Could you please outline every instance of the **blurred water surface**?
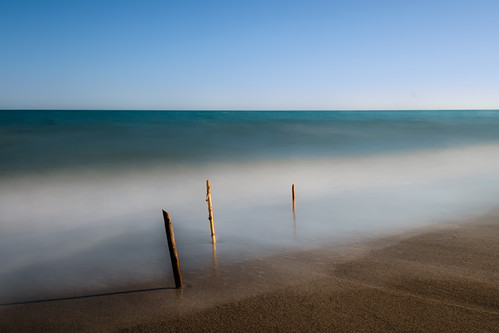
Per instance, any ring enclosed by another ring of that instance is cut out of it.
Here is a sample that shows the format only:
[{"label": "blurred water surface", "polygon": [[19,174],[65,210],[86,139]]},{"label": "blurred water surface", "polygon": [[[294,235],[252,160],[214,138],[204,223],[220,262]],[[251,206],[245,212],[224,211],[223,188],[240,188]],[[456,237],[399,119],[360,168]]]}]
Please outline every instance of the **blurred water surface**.
[{"label": "blurred water surface", "polygon": [[[172,214],[182,268],[187,269],[210,266],[213,262],[204,181],[211,179],[217,242],[217,262],[225,263],[297,249],[306,249],[328,244],[384,234],[471,216],[495,206],[499,193],[499,111],[262,111],[258,112],[186,111],[33,111],[0,111],[0,302],[110,290],[132,283],[139,286],[170,278],[169,259],[166,246],[161,208]],[[297,211],[293,217],[290,189],[294,182],[297,190]]]}]

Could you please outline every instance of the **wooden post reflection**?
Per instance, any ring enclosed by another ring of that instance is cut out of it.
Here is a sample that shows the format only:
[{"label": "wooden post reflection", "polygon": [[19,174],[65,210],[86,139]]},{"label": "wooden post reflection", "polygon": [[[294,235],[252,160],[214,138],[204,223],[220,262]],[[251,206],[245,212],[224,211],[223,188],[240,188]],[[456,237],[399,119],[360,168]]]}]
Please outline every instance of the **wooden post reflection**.
[{"label": "wooden post reflection", "polygon": [[212,243],[212,257],[213,267],[213,271],[215,278],[218,277],[218,267],[217,256],[216,247],[216,243]]}]

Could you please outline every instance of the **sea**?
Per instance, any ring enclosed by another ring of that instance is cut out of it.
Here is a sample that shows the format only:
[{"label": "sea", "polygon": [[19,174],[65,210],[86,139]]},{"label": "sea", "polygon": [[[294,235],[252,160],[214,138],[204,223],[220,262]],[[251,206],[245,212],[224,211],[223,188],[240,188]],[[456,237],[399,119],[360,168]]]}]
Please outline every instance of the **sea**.
[{"label": "sea", "polygon": [[[181,268],[184,274],[215,265],[227,264],[377,237],[469,219],[495,208],[499,199],[499,110],[383,111],[208,111],[2,110],[0,114],[0,297],[1,305],[127,290],[131,284],[136,288],[174,286],[162,214],[163,209],[171,214]],[[206,197],[206,180],[210,180],[217,245],[212,244]],[[294,183],[296,194],[293,206],[291,189]]]}]

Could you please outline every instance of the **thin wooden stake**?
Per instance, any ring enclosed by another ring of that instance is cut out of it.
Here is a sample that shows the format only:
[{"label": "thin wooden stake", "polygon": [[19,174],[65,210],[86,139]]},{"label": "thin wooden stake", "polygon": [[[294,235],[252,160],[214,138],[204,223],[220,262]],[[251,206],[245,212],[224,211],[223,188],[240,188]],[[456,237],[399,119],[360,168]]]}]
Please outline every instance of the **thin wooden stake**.
[{"label": "thin wooden stake", "polygon": [[206,181],[207,191],[206,200],[208,204],[208,208],[210,225],[211,231],[212,243],[214,244],[216,243],[216,239],[214,226],[213,213],[212,205],[211,192],[210,181],[208,180]]},{"label": "thin wooden stake", "polygon": [[169,213],[162,209],[164,221],[166,234],[172,266],[175,283],[177,289],[182,287],[182,279],[179,262],[176,246],[173,228]]},{"label": "thin wooden stake", "polygon": [[294,235],[296,239],[296,211],[295,194],[295,184],[292,184],[292,201],[293,217]]},{"label": "thin wooden stake", "polygon": [[295,214],[296,210],[295,195],[295,184],[292,184],[292,203],[293,211]]}]

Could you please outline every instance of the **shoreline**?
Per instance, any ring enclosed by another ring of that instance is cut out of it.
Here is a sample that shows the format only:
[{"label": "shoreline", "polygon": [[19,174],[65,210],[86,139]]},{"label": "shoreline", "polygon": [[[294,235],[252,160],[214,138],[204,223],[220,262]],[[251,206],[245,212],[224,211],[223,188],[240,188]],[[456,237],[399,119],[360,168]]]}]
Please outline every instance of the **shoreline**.
[{"label": "shoreline", "polygon": [[410,330],[431,331],[492,331],[499,326],[499,214],[495,212],[472,220],[417,229],[406,233],[309,251],[291,252],[258,259],[247,260],[236,264],[218,265],[215,260],[213,267],[183,272],[186,287],[182,290],[169,289],[170,282],[166,289],[134,292],[0,307],[0,331],[114,331],[118,330],[151,332],[162,331],[299,331],[406,331]]}]

